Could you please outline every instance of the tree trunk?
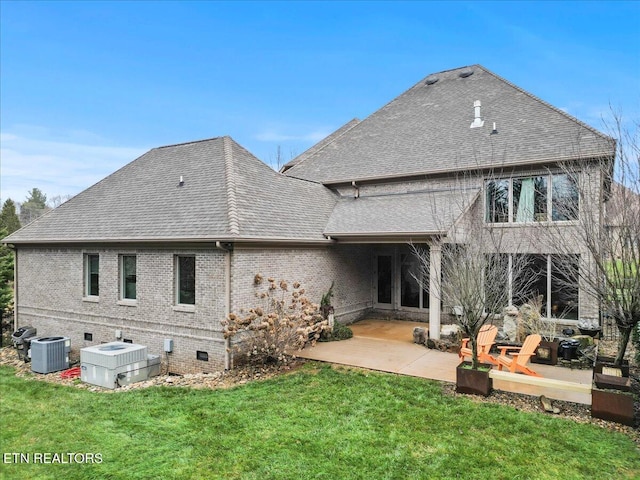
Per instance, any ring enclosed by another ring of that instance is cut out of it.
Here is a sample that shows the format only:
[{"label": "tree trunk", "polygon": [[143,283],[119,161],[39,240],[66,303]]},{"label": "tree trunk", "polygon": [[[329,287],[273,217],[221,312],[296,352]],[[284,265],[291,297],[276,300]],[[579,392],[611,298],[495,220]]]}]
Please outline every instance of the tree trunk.
[{"label": "tree trunk", "polygon": [[615,361],[615,366],[621,366],[626,350],[630,337],[632,331],[632,327],[627,327],[617,326],[620,333],[619,346],[617,355]]},{"label": "tree trunk", "polygon": [[478,358],[478,354],[477,339],[475,335],[471,335],[470,338],[472,354],[472,368],[474,369],[478,369],[479,363]]}]

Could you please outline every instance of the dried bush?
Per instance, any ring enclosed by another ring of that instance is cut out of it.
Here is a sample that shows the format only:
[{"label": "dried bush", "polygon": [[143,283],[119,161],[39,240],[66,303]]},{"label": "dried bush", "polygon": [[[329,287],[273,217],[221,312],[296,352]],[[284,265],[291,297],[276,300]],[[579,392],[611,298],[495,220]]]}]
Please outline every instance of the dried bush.
[{"label": "dried bush", "polygon": [[540,334],[544,340],[553,341],[556,333],[556,323],[543,317],[541,313],[544,301],[543,296],[539,295],[531,299],[519,308],[521,321],[518,330],[518,341],[522,343],[528,334]]},{"label": "dried bush", "polygon": [[267,278],[265,286],[263,276],[257,273],[254,279],[255,295],[259,305],[246,311],[230,314],[222,323],[224,337],[232,340],[233,349],[238,353],[241,359],[245,358],[251,363],[286,363],[293,354],[308,344],[315,344],[325,330],[329,330],[327,321],[323,319],[319,305],[312,302],[305,296],[305,289],[297,282],[293,283],[291,291],[285,279],[278,282],[272,277]]}]

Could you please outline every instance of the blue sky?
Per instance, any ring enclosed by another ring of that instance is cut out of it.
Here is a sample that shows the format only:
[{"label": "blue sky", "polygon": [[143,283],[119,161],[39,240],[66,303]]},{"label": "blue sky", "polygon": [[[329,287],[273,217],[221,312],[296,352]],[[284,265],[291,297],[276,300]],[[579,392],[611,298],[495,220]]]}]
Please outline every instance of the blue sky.
[{"label": "blue sky", "polygon": [[49,196],[77,194],[151,148],[228,134],[263,161],[275,162],[278,145],[285,161],[300,153],[354,117],[365,118],[429,74],[477,63],[599,129],[611,106],[629,119],[640,120],[640,2],[246,2],[96,2],[39,2],[0,0],[0,198],[23,202],[31,188],[38,187]]}]

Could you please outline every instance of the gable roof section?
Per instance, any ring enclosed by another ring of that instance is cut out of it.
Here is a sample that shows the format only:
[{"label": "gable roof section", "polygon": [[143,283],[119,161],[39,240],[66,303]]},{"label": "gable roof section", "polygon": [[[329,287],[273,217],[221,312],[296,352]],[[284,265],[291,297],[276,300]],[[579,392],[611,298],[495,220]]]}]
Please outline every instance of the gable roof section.
[{"label": "gable roof section", "polygon": [[[38,243],[172,241],[297,240],[325,240],[321,232],[336,201],[336,196],[320,184],[286,177],[274,171],[227,136],[153,149],[65,203],[4,239],[5,243]],[[185,183],[179,185],[181,177]]]},{"label": "gable roof section", "polygon": [[[286,175],[332,184],[361,180],[395,178],[480,168],[490,168],[544,163],[570,159],[613,156],[614,146],[610,138],[478,65],[474,65],[430,75],[333,141],[316,148],[287,171]],[[474,118],[474,103],[478,99],[481,103],[480,113],[485,125],[478,128],[470,128]],[[498,132],[492,134],[494,121]]]},{"label": "gable roof section", "polygon": [[387,236],[404,237],[446,234],[460,216],[468,209],[478,196],[480,188],[471,188],[467,189],[408,192],[404,193],[375,195],[356,198],[343,198],[338,201],[325,228],[325,235],[337,238],[383,237]]}]

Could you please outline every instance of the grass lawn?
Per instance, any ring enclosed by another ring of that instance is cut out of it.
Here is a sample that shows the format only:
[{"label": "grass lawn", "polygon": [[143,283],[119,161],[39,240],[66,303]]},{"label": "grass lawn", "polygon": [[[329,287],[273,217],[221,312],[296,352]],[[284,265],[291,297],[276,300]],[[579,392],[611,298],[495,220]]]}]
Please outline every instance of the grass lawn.
[{"label": "grass lawn", "polygon": [[[99,393],[15,377],[12,369],[0,366],[0,441],[2,453],[32,453],[30,464],[0,463],[0,478],[101,479],[296,479],[474,478],[503,479],[640,478],[640,452],[629,437],[591,425],[584,425],[538,413],[523,413],[507,407],[444,396],[437,382],[409,377],[336,368],[311,363],[295,373],[226,390],[201,390],[171,387],[155,387],[111,394]],[[101,453],[101,464],[33,464],[34,453]]]}]

